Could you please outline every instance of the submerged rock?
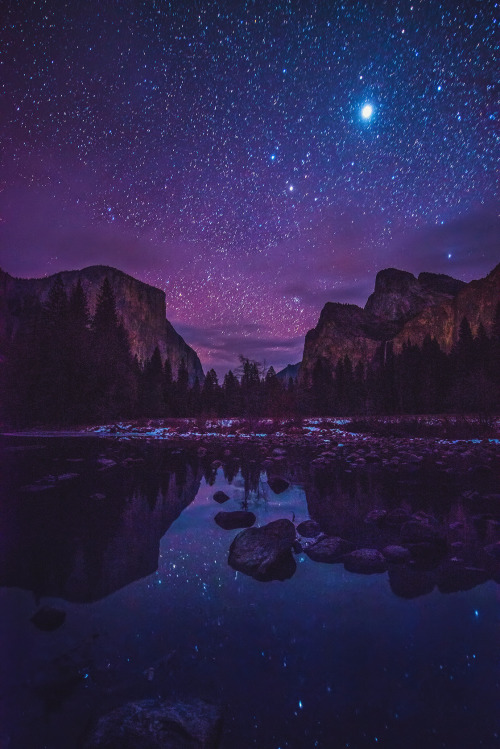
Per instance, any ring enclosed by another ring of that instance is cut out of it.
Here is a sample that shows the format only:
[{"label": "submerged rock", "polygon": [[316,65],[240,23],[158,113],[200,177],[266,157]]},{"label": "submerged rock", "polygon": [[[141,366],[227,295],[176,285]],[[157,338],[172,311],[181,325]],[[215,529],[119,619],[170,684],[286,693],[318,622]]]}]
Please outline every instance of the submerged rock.
[{"label": "submerged rock", "polygon": [[345,569],[349,571],[364,574],[381,573],[387,571],[387,562],[383,555],[376,549],[360,549],[347,554],[343,559]]},{"label": "submerged rock", "polygon": [[353,543],[339,537],[323,537],[305,549],[305,553],[314,561],[320,562],[331,563],[339,562],[344,556],[355,548]]},{"label": "submerged rock", "polygon": [[270,477],[268,480],[268,484],[272,491],[276,494],[280,494],[287,490],[290,485],[288,481],[280,477]]},{"label": "submerged rock", "polygon": [[230,498],[225,492],[221,491],[214,492],[213,499],[220,504],[224,503],[230,499]]},{"label": "submerged rock", "polygon": [[431,593],[435,587],[436,581],[433,573],[410,568],[405,565],[395,565],[389,571],[388,576],[391,590],[396,596],[407,599],[411,599]]},{"label": "submerged rock", "polygon": [[292,522],[286,519],[279,519],[259,528],[250,528],[239,533],[232,542],[229,553],[228,563],[234,569],[251,576],[260,581],[283,580],[290,578],[296,570],[296,564],[292,554],[292,548],[295,541],[295,528]]},{"label": "submerged rock", "polygon": [[233,530],[239,528],[249,528],[256,522],[256,515],[252,512],[242,510],[240,511],[224,512],[222,511],[217,513],[214,519],[217,524],[222,528],[226,530]]},{"label": "submerged rock", "polygon": [[154,700],[145,700],[137,702],[130,702],[100,718],[92,734],[85,745],[85,749],[216,749],[219,743],[222,724],[222,717],[219,708],[201,700],[195,700],[189,703],[179,702],[162,702]]},{"label": "submerged rock", "polygon": [[53,631],[59,628],[64,623],[66,616],[66,612],[50,606],[44,606],[37,611],[30,619],[37,628],[43,631]]},{"label": "submerged rock", "polygon": [[300,523],[297,527],[297,532],[303,537],[308,538],[312,538],[318,535],[321,530],[319,524],[315,521],[311,520],[307,520]]}]

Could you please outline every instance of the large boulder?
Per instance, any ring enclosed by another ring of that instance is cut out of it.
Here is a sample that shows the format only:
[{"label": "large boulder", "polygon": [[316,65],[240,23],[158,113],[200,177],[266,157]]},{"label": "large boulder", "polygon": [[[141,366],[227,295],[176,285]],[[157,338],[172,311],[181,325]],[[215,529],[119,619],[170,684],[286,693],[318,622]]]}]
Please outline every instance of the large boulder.
[{"label": "large boulder", "polygon": [[311,538],[315,537],[319,535],[321,531],[319,524],[315,521],[310,519],[302,522],[297,526],[297,531],[299,535],[305,538]]},{"label": "large boulder", "polygon": [[85,745],[85,749],[214,749],[218,746],[222,725],[222,719],[220,709],[199,699],[188,703],[180,702],[162,702],[154,700],[145,700],[137,702],[130,702],[102,717],[98,722],[92,734]]},{"label": "large boulder", "polygon": [[228,563],[234,569],[251,576],[260,581],[283,580],[290,578],[295,572],[296,564],[292,554],[292,548],[295,541],[295,528],[292,522],[286,519],[279,519],[259,528],[250,528],[239,533],[232,542],[229,553]]}]

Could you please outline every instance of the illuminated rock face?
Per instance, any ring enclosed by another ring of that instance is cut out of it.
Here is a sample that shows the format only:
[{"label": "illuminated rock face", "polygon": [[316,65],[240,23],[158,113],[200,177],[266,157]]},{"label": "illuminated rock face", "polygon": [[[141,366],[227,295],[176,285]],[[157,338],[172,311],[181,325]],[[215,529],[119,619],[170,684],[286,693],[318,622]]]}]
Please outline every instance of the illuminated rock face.
[{"label": "illuminated rock face", "polygon": [[497,305],[500,301],[500,263],[484,279],[476,280],[464,285],[455,297],[450,300],[425,308],[411,320],[407,322],[401,332],[394,340],[395,351],[399,351],[409,338],[413,344],[421,345],[427,333],[436,338],[443,350],[449,352],[451,348],[458,338],[458,332],[461,320],[466,317],[470,323],[473,334],[476,334],[481,322],[488,333],[490,333]]},{"label": "illuminated rock face", "polygon": [[466,315],[475,334],[481,322],[489,332],[500,296],[500,264],[486,278],[466,284],[448,276],[422,272],[418,278],[407,272],[391,269],[380,271],[377,275],[374,293],[368,299],[364,309],[355,305],[335,303],[327,303],[322,310],[317,326],[306,334],[303,358],[299,378],[304,384],[310,384],[315,364],[319,359],[333,368],[342,357],[349,356],[354,367],[360,361],[365,364],[372,359],[381,343],[391,341],[397,353],[408,339],[415,344],[422,345],[426,334],[436,338],[442,349],[448,352],[456,341],[461,320]]},{"label": "illuminated rock face", "polygon": [[[115,296],[117,310],[128,332],[133,354],[143,361],[151,356],[157,345],[163,359],[169,357],[175,377],[182,359],[186,360],[190,381],[194,382],[196,377],[203,381],[203,371],[197,354],[181,337],[166,318],[166,305],[164,292],[140,281],[114,268],[106,266],[92,266],[82,270],[66,271],[60,274],[67,292],[80,280],[88,299],[90,314],[94,313],[99,292],[105,277],[109,280]],[[45,301],[56,276],[51,276],[39,279],[17,279],[0,270],[0,317],[1,321],[0,340],[8,339],[16,327],[20,310],[27,299],[32,296]]]}]

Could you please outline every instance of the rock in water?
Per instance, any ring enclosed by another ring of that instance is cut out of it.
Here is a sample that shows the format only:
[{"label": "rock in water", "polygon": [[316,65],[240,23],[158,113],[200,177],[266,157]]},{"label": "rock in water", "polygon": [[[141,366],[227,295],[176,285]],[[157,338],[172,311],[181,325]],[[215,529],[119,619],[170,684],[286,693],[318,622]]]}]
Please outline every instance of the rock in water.
[{"label": "rock in water", "polygon": [[216,749],[219,743],[222,724],[222,719],[220,709],[199,699],[189,703],[177,702],[163,702],[152,700],[145,700],[138,702],[130,702],[102,717],[85,745],[85,749]]},{"label": "rock in water", "polygon": [[308,538],[312,538],[319,535],[321,530],[319,525],[316,521],[312,520],[307,520],[300,523],[297,527],[297,532],[303,537]]},{"label": "rock in water", "polygon": [[383,555],[376,549],[360,549],[347,554],[344,558],[344,565],[345,569],[351,572],[366,574],[377,573],[381,573],[387,571],[387,562]]},{"label": "rock in water", "polygon": [[295,529],[293,523],[286,519],[279,519],[259,528],[252,528],[243,531],[236,536],[231,545],[229,553],[228,563],[234,569],[251,576],[260,581],[283,580],[290,578],[295,572],[296,564],[292,554],[292,549],[295,539]]},{"label": "rock in water", "polygon": [[290,486],[289,482],[284,479],[280,477],[270,477],[268,480],[268,484],[272,491],[276,494],[280,494],[284,492]]},{"label": "rock in water", "polygon": [[254,513],[247,511],[240,511],[224,512],[222,511],[217,513],[214,519],[217,524],[222,528],[226,530],[233,530],[239,528],[249,528],[255,523],[256,517]]},{"label": "rock in water", "polygon": [[48,606],[44,606],[37,611],[30,619],[37,628],[43,631],[53,631],[58,628],[64,623],[66,615],[64,611]]},{"label": "rock in water", "polygon": [[221,491],[214,492],[213,499],[220,504],[224,503],[230,499],[230,498],[225,492]]},{"label": "rock in water", "polygon": [[354,549],[354,544],[346,540],[339,537],[323,537],[307,548],[304,552],[314,561],[332,563],[340,561],[344,555],[350,552]]}]

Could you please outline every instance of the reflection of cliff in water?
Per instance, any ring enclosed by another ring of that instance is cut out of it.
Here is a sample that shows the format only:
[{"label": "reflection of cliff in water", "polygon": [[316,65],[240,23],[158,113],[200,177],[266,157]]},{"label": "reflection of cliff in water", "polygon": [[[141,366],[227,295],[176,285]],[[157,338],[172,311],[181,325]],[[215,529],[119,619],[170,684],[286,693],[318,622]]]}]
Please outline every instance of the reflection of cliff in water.
[{"label": "reflection of cliff in water", "polygon": [[484,494],[475,491],[471,502],[469,482],[451,475],[424,471],[407,475],[382,471],[351,472],[342,466],[323,472],[314,472],[304,481],[309,514],[325,535],[341,537],[353,543],[356,548],[373,548],[380,551],[388,547],[406,547],[412,552],[408,563],[389,563],[388,578],[393,592],[400,597],[411,598],[429,593],[437,587],[444,594],[470,589],[492,578],[498,581],[500,577],[499,563],[487,548],[497,543],[499,536],[498,505],[489,498],[487,484]]},{"label": "reflection of cliff in water", "polygon": [[172,523],[194,499],[200,487],[201,471],[196,467],[186,464],[178,471],[155,473],[144,470],[135,473],[132,481],[123,481],[124,468],[116,468],[107,479],[106,494],[88,494],[81,478],[63,489],[18,496],[2,513],[2,545],[0,553],[0,585],[21,587],[33,591],[37,597],[54,596],[77,602],[90,602],[104,597],[136,580],[152,574],[158,566],[160,540]]}]

